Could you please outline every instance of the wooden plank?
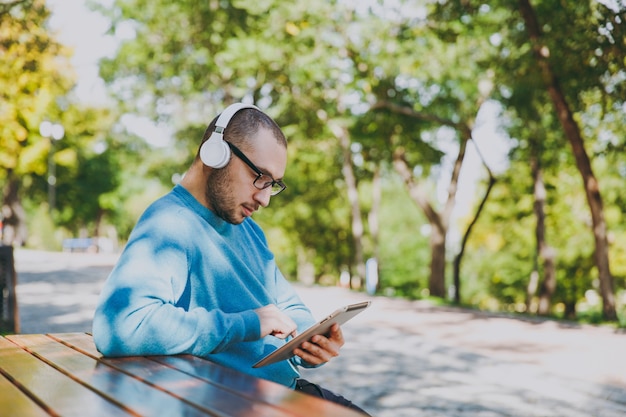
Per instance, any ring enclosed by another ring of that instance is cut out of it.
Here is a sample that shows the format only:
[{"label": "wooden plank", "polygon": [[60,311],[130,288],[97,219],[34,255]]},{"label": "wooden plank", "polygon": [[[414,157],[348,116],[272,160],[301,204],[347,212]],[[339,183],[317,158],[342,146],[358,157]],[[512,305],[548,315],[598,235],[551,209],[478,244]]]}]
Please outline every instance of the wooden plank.
[{"label": "wooden plank", "polygon": [[[157,408],[147,412],[148,416],[162,413],[164,409],[168,409],[168,415],[198,415],[200,409],[203,415],[238,417],[249,417],[252,409],[255,417],[280,417],[289,415],[262,403],[241,397],[235,394],[148,359],[140,357],[97,359],[80,353],[65,344],[80,348],[81,352],[92,350],[93,342],[89,342],[90,336],[64,334],[49,335],[49,338],[61,339],[63,343],[38,342],[34,335],[17,337],[18,343],[22,343],[31,350],[75,377],[79,378],[105,395],[109,396],[136,410],[137,404],[129,404],[133,399],[143,405]],[[115,375],[115,383],[108,387],[92,375],[95,362],[99,373],[106,372]],[[168,396],[172,403],[168,404],[156,397],[156,392],[160,396]],[[143,415],[146,410],[138,410]],[[75,353],[70,356],[69,351]]]},{"label": "wooden plank", "polygon": [[[293,391],[281,385],[254,377],[213,363],[205,359],[186,355],[152,357],[152,359],[187,374],[223,388],[234,393],[238,396],[242,396],[255,402],[263,402],[281,408],[286,407],[291,414],[310,417],[312,410],[321,410],[315,415],[320,417],[331,416],[344,417],[361,416],[361,414],[321,399]],[[91,336],[83,333],[67,333],[65,334],[52,334],[51,336],[75,348],[99,358],[102,356],[96,349]],[[140,372],[132,362],[122,365],[126,370],[133,373]],[[176,394],[193,401],[195,397],[190,397],[190,393],[182,391],[172,391]]]},{"label": "wooden plank", "polygon": [[[198,417],[207,415],[206,410],[201,410],[162,391],[124,373],[118,371],[97,360],[44,335],[16,335],[9,338],[64,374],[69,375],[101,396],[119,404],[133,414],[140,415],[161,415],[164,410],[168,410],[168,415],[181,415]],[[139,358],[139,362],[153,362]],[[215,413],[211,415],[221,415]]]},{"label": "wooden plank", "polygon": [[11,415],[25,417],[36,417],[51,416],[46,411],[23,392],[4,375],[0,375],[0,410],[6,411],[10,412]]},{"label": "wooden plank", "polygon": [[288,410],[299,416],[307,416],[311,415],[329,417],[362,417],[362,414],[334,403],[309,395],[292,390],[274,382],[261,379],[221,366],[203,358],[189,356],[159,356],[152,359],[193,376],[218,385],[248,398],[253,398]]},{"label": "wooden plank", "polygon": [[102,357],[101,353],[97,350],[93,340],[92,336],[86,333],[56,333],[52,334],[48,334],[48,336],[55,340],[59,341],[77,350],[94,358],[98,358]]},{"label": "wooden plank", "polygon": [[[102,355],[97,350],[90,334],[82,333],[65,333],[63,334],[51,334],[49,336],[94,357],[103,359],[103,362],[115,367],[119,368],[134,375],[140,375],[149,376],[159,370],[152,369],[155,365],[141,365],[134,359],[127,360],[123,359],[102,358]],[[171,394],[184,398],[196,404],[205,402],[203,396],[211,393],[199,393],[195,394],[198,401],[194,402],[195,397],[192,393],[179,390],[177,387]],[[148,381],[152,383],[162,383],[161,387],[167,391],[168,387],[162,384],[173,385],[180,377],[189,378],[182,375],[178,375],[170,378],[168,374],[164,374],[159,382],[153,379]],[[238,398],[239,394],[234,397],[229,393],[225,393],[218,391],[216,398],[225,399],[234,403],[241,403],[241,398]],[[266,412],[272,415],[281,416],[280,411],[272,410],[259,411],[259,413]],[[142,366],[149,366],[149,371],[146,373]],[[251,405],[248,401],[244,401],[245,406]],[[253,397],[251,402],[258,402]],[[256,408],[260,408],[257,404]]]},{"label": "wooden plank", "polygon": [[[243,396],[239,393],[228,390],[172,368],[153,360],[134,357],[126,357],[122,358],[103,358],[102,362],[137,377],[195,405],[222,413],[220,415],[248,417],[294,417],[293,413],[286,412],[256,399]],[[318,417],[324,417],[323,413]],[[191,355],[186,358],[193,358]]]},{"label": "wooden plank", "polygon": [[14,384],[19,384],[23,392],[40,405],[45,404],[52,415],[75,416],[79,417],[88,416],[100,416],[104,417],[128,415],[125,411],[95,393],[22,349],[16,348],[15,344],[4,338],[0,338],[0,365],[3,375],[9,375]]}]

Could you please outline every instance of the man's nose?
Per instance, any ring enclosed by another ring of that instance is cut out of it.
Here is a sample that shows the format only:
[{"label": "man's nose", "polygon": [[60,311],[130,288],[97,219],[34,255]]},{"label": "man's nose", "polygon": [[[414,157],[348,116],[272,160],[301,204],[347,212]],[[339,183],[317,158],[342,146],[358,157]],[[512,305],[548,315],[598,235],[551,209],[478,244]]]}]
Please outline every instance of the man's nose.
[{"label": "man's nose", "polygon": [[267,187],[267,188],[260,190],[259,190],[255,193],[254,198],[262,207],[266,207],[269,205],[271,197],[271,187]]}]

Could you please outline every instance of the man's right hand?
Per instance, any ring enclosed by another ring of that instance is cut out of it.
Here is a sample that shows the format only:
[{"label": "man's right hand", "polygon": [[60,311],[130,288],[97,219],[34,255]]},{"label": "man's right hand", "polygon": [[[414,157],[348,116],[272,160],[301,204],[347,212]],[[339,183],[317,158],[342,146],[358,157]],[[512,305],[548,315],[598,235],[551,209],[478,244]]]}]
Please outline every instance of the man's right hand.
[{"label": "man's right hand", "polygon": [[292,319],[282,312],[274,305],[272,304],[254,310],[257,315],[258,315],[261,327],[261,338],[270,335],[283,339],[290,335],[295,336],[297,332],[297,325]]}]

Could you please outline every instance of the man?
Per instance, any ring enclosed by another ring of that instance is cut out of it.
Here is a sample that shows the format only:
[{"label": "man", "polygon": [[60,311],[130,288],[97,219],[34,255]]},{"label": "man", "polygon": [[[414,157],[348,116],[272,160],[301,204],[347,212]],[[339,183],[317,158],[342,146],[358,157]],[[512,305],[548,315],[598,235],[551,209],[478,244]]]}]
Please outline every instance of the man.
[{"label": "man", "polygon": [[271,118],[253,106],[238,103],[229,107],[209,125],[196,158],[181,182],[172,191],[149,206],[138,221],[120,258],[104,285],[93,321],[93,337],[99,351],[107,356],[192,354],[205,357],[217,363],[361,410],[346,399],[299,378],[298,366],[313,367],[323,364],[338,355],[344,341],[340,327],[335,325],[327,336],[316,336],[296,349],[294,358],[260,368],[252,368],[252,364],[284,343],[285,338],[309,327],[316,321],[277,267],[262,230],[250,217],[260,207],[268,207],[271,198],[285,189],[283,179],[287,159],[286,140],[280,128]]}]

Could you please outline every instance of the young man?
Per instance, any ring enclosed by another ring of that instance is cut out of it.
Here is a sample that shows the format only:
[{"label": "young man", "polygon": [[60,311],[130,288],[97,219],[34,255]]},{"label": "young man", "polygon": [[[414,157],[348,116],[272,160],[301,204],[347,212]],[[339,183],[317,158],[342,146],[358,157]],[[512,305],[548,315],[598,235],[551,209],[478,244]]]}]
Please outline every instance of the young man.
[{"label": "young man", "polygon": [[298,366],[313,367],[323,364],[338,355],[344,341],[340,326],[334,325],[328,337],[316,336],[296,349],[294,358],[260,368],[251,368],[256,361],[284,343],[283,339],[307,328],[316,321],[278,269],[262,231],[250,216],[259,208],[268,206],[271,198],[285,189],[283,181],[287,159],[286,139],[277,124],[268,116],[253,106],[238,103],[229,107],[209,125],[196,158],[181,182],[172,191],[149,206],[137,223],[119,260],[104,285],[93,321],[93,337],[99,351],[108,356],[191,354],[206,357],[214,362],[361,410],[346,399],[299,378]]}]

